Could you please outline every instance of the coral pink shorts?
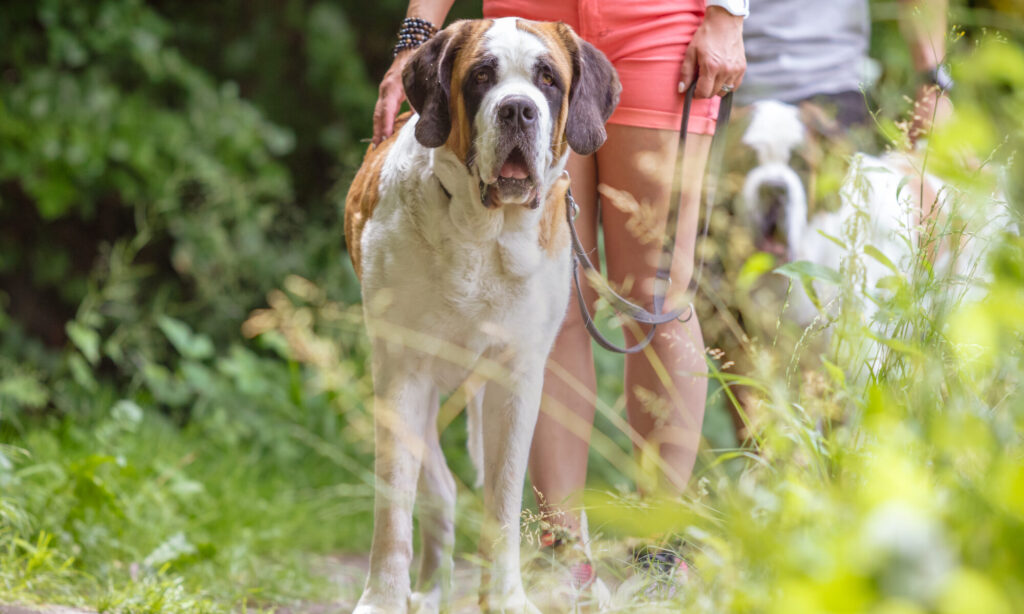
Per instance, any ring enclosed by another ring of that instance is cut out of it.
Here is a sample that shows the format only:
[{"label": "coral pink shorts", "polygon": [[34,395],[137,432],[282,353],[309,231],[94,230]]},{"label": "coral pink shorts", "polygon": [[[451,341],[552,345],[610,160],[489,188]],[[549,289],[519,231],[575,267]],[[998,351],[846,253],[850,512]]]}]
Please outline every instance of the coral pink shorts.
[{"label": "coral pink shorts", "polygon": [[[679,76],[686,48],[704,17],[704,0],[484,0],[483,13],[486,18],[516,16],[539,21],[561,21],[571,26],[579,35],[602,51],[616,68],[623,87],[619,105],[608,122],[617,124],[678,131],[683,109],[683,95],[678,93]],[[694,99],[688,126],[688,132],[713,135],[720,99]]]}]

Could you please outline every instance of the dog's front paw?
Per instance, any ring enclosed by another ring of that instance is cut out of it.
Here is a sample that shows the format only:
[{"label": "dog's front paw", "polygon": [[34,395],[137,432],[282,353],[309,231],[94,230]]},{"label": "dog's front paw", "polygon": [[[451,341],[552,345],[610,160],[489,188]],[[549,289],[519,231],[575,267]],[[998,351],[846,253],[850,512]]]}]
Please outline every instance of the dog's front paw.
[{"label": "dog's front paw", "polygon": [[519,590],[507,595],[486,595],[482,597],[480,603],[482,611],[490,614],[541,614],[541,611],[527,599],[524,591],[520,588]]},{"label": "dog's front paw", "polygon": [[353,614],[391,614],[394,612],[400,612],[404,610],[395,610],[387,607],[383,607],[375,604],[365,604],[359,603],[353,611]]},{"label": "dog's front paw", "polygon": [[353,611],[353,614],[387,614],[391,611],[386,608],[371,604],[358,604]]},{"label": "dog's front paw", "polygon": [[441,611],[441,590],[438,588],[427,592],[413,592],[410,598],[410,605],[409,610],[410,614],[439,614]]},{"label": "dog's front paw", "polygon": [[353,611],[353,614],[404,614],[407,610],[407,603],[403,600],[388,600],[382,599],[364,592],[358,603]]}]

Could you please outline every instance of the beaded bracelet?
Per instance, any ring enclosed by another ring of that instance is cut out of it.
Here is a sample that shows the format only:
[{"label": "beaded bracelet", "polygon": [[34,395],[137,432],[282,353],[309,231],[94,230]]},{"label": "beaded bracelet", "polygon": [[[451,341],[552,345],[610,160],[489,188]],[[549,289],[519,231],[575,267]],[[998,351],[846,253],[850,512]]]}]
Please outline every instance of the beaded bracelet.
[{"label": "beaded bracelet", "polygon": [[393,55],[397,56],[398,53],[404,50],[417,48],[437,33],[438,28],[428,21],[420,18],[405,18],[398,33],[398,43],[394,46]]}]

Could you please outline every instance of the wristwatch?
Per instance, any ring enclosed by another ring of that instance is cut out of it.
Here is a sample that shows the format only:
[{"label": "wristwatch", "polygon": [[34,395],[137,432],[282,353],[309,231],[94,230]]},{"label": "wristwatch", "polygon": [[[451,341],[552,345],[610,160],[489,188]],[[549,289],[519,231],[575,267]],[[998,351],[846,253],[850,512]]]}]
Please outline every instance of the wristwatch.
[{"label": "wristwatch", "polygon": [[927,83],[938,86],[943,91],[947,91],[953,88],[954,82],[949,72],[945,66],[941,64],[936,67],[923,73],[923,77]]},{"label": "wristwatch", "polygon": [[706,7],[717,6],[724,9],[732,15],[745,17],[749,16],[749,0],[706,0]]}]

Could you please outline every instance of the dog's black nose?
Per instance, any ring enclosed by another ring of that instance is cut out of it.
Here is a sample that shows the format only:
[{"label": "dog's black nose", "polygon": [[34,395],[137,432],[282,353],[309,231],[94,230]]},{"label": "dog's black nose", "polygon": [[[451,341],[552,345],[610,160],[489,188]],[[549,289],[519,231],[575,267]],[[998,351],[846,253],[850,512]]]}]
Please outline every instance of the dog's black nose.
[{"label": "dog's black nose", "polygon": [[498,116],[501,123],[510,126],[517,126],[522,129],[529,127],[535,124],[538,116],[538,110],[533,101],[525,97],[518,96],[516,97],[510,97],[504,100],[499,107],[498,112]]}]

